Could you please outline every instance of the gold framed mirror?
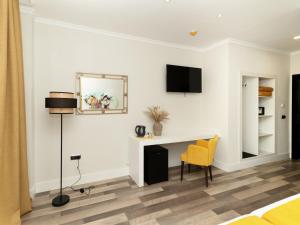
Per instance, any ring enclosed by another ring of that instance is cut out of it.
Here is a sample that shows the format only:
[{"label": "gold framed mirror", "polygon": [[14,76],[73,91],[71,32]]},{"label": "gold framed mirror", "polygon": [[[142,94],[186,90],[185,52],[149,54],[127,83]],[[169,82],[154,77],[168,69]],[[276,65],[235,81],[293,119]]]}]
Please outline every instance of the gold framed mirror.
[{"label": "gold framed mirror", "polygon": [[84,73],[78,72],[76,75],[76,93],[79,104],[78,103],[77,114],[121,114],[128,113],[128,76],[124,75],[95,74],[93,73]]}]

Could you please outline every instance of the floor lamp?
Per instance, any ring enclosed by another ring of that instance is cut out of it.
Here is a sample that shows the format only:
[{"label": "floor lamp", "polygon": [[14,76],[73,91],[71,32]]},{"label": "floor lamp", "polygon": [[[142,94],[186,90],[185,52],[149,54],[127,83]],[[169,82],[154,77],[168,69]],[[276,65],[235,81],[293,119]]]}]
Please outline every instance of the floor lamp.
[{"label": "floor lamp", "polygon": [[60,114],[61,122],[61,146],[60,165],[60,191],[59,195],[55,197],[52,201],[52,205],[56,207],[62,206],[68,203],[70,199],[68,195],[63,195],[62,190],[62,166],[63,158],[62,160],[63,132],[63,114],[73,114],[74,112],[74,108],[77,108],[77,100],[78,99],[74,98],[74,93],[68,92],[50,92],[48,98],[45,98],[45,108],[49,108],[49,113],[52,114]]}]

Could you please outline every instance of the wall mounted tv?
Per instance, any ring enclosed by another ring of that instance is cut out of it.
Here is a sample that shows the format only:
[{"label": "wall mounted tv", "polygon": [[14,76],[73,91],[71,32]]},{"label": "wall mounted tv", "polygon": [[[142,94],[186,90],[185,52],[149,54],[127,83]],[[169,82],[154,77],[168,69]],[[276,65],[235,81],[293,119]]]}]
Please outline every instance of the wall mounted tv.
[{"label": "wall mounted tv", "polygon": [[202,69],[200,68],[187,67],[167,64],[166,68],[167,76],[167,92],[180,92],[189,93],[187,92],[194,93],[201,93],[202,91]]}]

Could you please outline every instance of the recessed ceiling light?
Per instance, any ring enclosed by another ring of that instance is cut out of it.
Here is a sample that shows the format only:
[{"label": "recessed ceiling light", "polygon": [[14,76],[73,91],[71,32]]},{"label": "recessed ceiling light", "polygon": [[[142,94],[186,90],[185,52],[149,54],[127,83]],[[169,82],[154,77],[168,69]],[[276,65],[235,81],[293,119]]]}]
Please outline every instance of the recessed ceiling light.
[{"label": "recessed ceiling light", "polygon": [[221,18],[223,16],[220,12],[217,16],[217,18]]},{"label": "recessed ceiling light", "polygon": [[172,1],[170,0],[165,0],[165,2],[170,3]]},{"label": "recessed ceiling light", "polygon": [[189,34],[194,37],[195,36],[198,34],[198,31],[194,30],[192,30]]},{"label": "recessed ceiling light", "polygon": [[300,39],[300,35],[296,36],[295,35],[294,40],[299,40]]}]

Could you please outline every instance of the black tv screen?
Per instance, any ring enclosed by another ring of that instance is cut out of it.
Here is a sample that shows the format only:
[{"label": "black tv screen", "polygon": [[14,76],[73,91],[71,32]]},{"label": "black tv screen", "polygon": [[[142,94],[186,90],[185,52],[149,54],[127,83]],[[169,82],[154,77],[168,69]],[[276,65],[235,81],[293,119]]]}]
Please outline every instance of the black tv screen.
[{"label": "black tv screen", "polygon": [[171,65],[167,65],[167,92],[186,92],[201,93],[202,91],[202,69],[200,68],[187,67],[181,66]]}]

